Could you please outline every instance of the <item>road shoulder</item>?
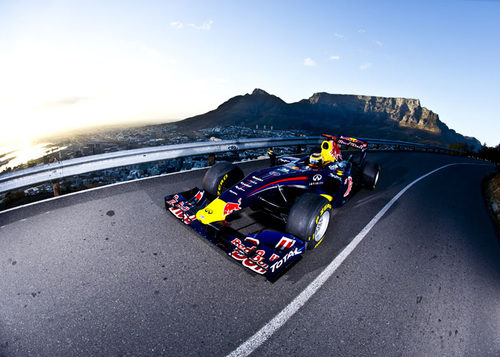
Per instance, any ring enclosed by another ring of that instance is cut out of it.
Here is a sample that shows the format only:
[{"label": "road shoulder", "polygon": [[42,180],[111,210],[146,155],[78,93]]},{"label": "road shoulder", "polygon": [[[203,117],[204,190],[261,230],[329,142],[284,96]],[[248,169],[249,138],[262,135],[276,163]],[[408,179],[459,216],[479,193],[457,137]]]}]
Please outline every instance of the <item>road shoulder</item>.
[{"label": "road shoulder", "polygon": [[492,217],[498,237],[500,238],[500,172],[495,174],[487,177],[483,185],[484,195]]}]

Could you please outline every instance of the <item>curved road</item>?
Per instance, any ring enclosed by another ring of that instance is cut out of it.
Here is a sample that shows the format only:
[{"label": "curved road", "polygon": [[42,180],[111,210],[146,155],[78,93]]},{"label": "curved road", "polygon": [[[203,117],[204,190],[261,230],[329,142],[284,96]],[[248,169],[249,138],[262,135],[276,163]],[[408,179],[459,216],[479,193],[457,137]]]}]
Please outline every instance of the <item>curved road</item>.
[{"label": "curved road", "polygon": [[[500,352],[500,253],[498,241],[481,193],[481,181],[494,168],[478,161],[436,154],[416,153],[371,153],[371,158],[379,162],[383,171],[375,192],[361,191],[334,215],[326,240],[274,284],[247,272],[166,213],[163,204],[163,195],[199,185],[204,171],[196,171],[133,182],[62,197],[0,214],[0,356],[31,355],[142,355],[223,356],[233,352],[298,296],[397,193],[422,175],[449,163],[469,163],[446,167],[414,184],[389,209],[320,289],[270,337],[259,340],[253,355],[324,355],[499,356]],[[262,161],[243,165],[245,172],[258,168]]]}]

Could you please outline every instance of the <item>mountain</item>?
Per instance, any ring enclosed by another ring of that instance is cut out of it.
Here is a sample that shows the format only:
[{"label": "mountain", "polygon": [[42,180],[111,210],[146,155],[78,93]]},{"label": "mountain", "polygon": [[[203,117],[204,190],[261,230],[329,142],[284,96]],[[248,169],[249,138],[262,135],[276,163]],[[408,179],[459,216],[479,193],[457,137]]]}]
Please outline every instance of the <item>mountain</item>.
[{"label": "mountain", "polygon": [[185,131],[190,131],[219,126],[237,125],[251,127],[267,125],[272,126],[276,129],[303,129],[315,134],[328,133],[364,137],[382,138],[420,142],[446,146],[456,143],[464,143],[477,150],[482,146],[477,139],[463,136],[457,133],[440,120],[437,114],[422,106],[419,99],[377,97],[371,96],[318,93],[313,94],[310,98],[293,103],[287,103],[278,97],[270,94],[260,89],[256,89],[250,94],[241,95],[231,98],[216,109],[204,114],[191,117],[177,123],[179,128]]},{"label": "mountain", "polygon": [[222,104],[216,109],[207,113],[186,119],[177,123],[180,127],[184,126],[193,130],[196,130],[218,126],[238,125],[252,127],[256,125],[268,124],[271,125],[277,120],[282,120],[284,128],[287,115],[291,114],[289,110],[289,105],[279,98],[260,89],[256,89],[250,94],[240,95],[232,98]]}]

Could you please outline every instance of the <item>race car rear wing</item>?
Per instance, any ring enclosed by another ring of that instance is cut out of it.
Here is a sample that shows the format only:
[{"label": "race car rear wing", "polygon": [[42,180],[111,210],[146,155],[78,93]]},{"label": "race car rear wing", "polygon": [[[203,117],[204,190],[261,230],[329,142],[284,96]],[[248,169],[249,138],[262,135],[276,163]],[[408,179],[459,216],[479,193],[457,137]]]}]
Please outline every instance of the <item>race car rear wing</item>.
[{"label": "race car rear wing", "polygon": [[334,136],[326,134],[322,134],[322,136],[334,141],[338,144],[353,147],[357,149],[361,150],[361,156],[359,162],[360,165],[362,165],[366,157],[366,152],[368,145],[368,143],[364,141],[357,138],[344,136],[341,136],[338,138]]},{"label": "race car rear wing", "polygon": [[322,134],[322,136],[334,141],[338,144],[340,144],[349,146],[362,150],[366,149],[368,145],[368,143],[364,141],[357,138],[344,136],[337,137],[332,135],[326,134]]},{"label": "race car rear wing", "polygon": [[353,147],[359,149],[363,151],[368,147],[368,143],[359,139],[353,137],[349,137],[341,136],[337,141],[338,144],[340,144]]}]

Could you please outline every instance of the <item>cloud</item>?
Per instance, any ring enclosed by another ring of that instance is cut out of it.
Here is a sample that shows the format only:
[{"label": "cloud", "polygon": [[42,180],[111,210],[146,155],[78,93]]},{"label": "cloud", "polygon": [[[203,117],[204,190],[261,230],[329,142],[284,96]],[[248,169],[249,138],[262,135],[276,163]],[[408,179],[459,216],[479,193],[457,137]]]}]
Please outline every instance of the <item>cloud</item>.
[{"label": "cloud", "polygon": [[377,40],[373,42],[378,46],[381,47],[383,46],[383,43],[380,41]]},{"label": "cloud", "polygon": [[340,60],[340,56],[336,55],[333,55],[329,57],[330,60],[335,61]]},{"label": "cloud", "polygon": [[90,98],[88,97],[65,97],[57,100],[45,102],[38,108],[41,109],[46,109],[73,105],[90,100]]},{"label": "cloud", "polygon": [[336,32],[335,31],[334,35],[336,38],[343,39],[345,38],[345,36]]},{"label": "cloud", "polygon": [[[211,30],[211,28],[214,22],[213,20],[209,20],[202,23],[204,24],[199,25],[191,23],[186,25],[187,26],[197,30],[203,31],[207,31]],[[184,23],[180,21],[174,21],[170,23],[170,26],[176,28],[176,29],[180,29],[184,28]]]},{"label": "cloud", "polygon": [[364,33],[367,31],[365,29],[361,28],[358,30],[358,33]]},{"label": "cloud", "polygon": [[365,63],[361,65],[360,66],[360,70],[366,70],[372,67],[372,63],[368,62],[369,63]]},{"label": "cloud", "polygon": [[178,29],[182,29],[184,25],[183,24],[183,23],[179,21],[175,21],[170,23],[170,26]]},{"label": "cloud", "polygon": [[209,21],[205,21],[202,25],[191,24],[187,25],[197,30],[205,31],[209,31],[214,23],[213,20],[207,20]]},{"label": "cloud", "polygon": [[304,59],[304,66],[308,67],[312,67],[316,66],[316,62],[311,58],[310,59],[309,57]]}]

